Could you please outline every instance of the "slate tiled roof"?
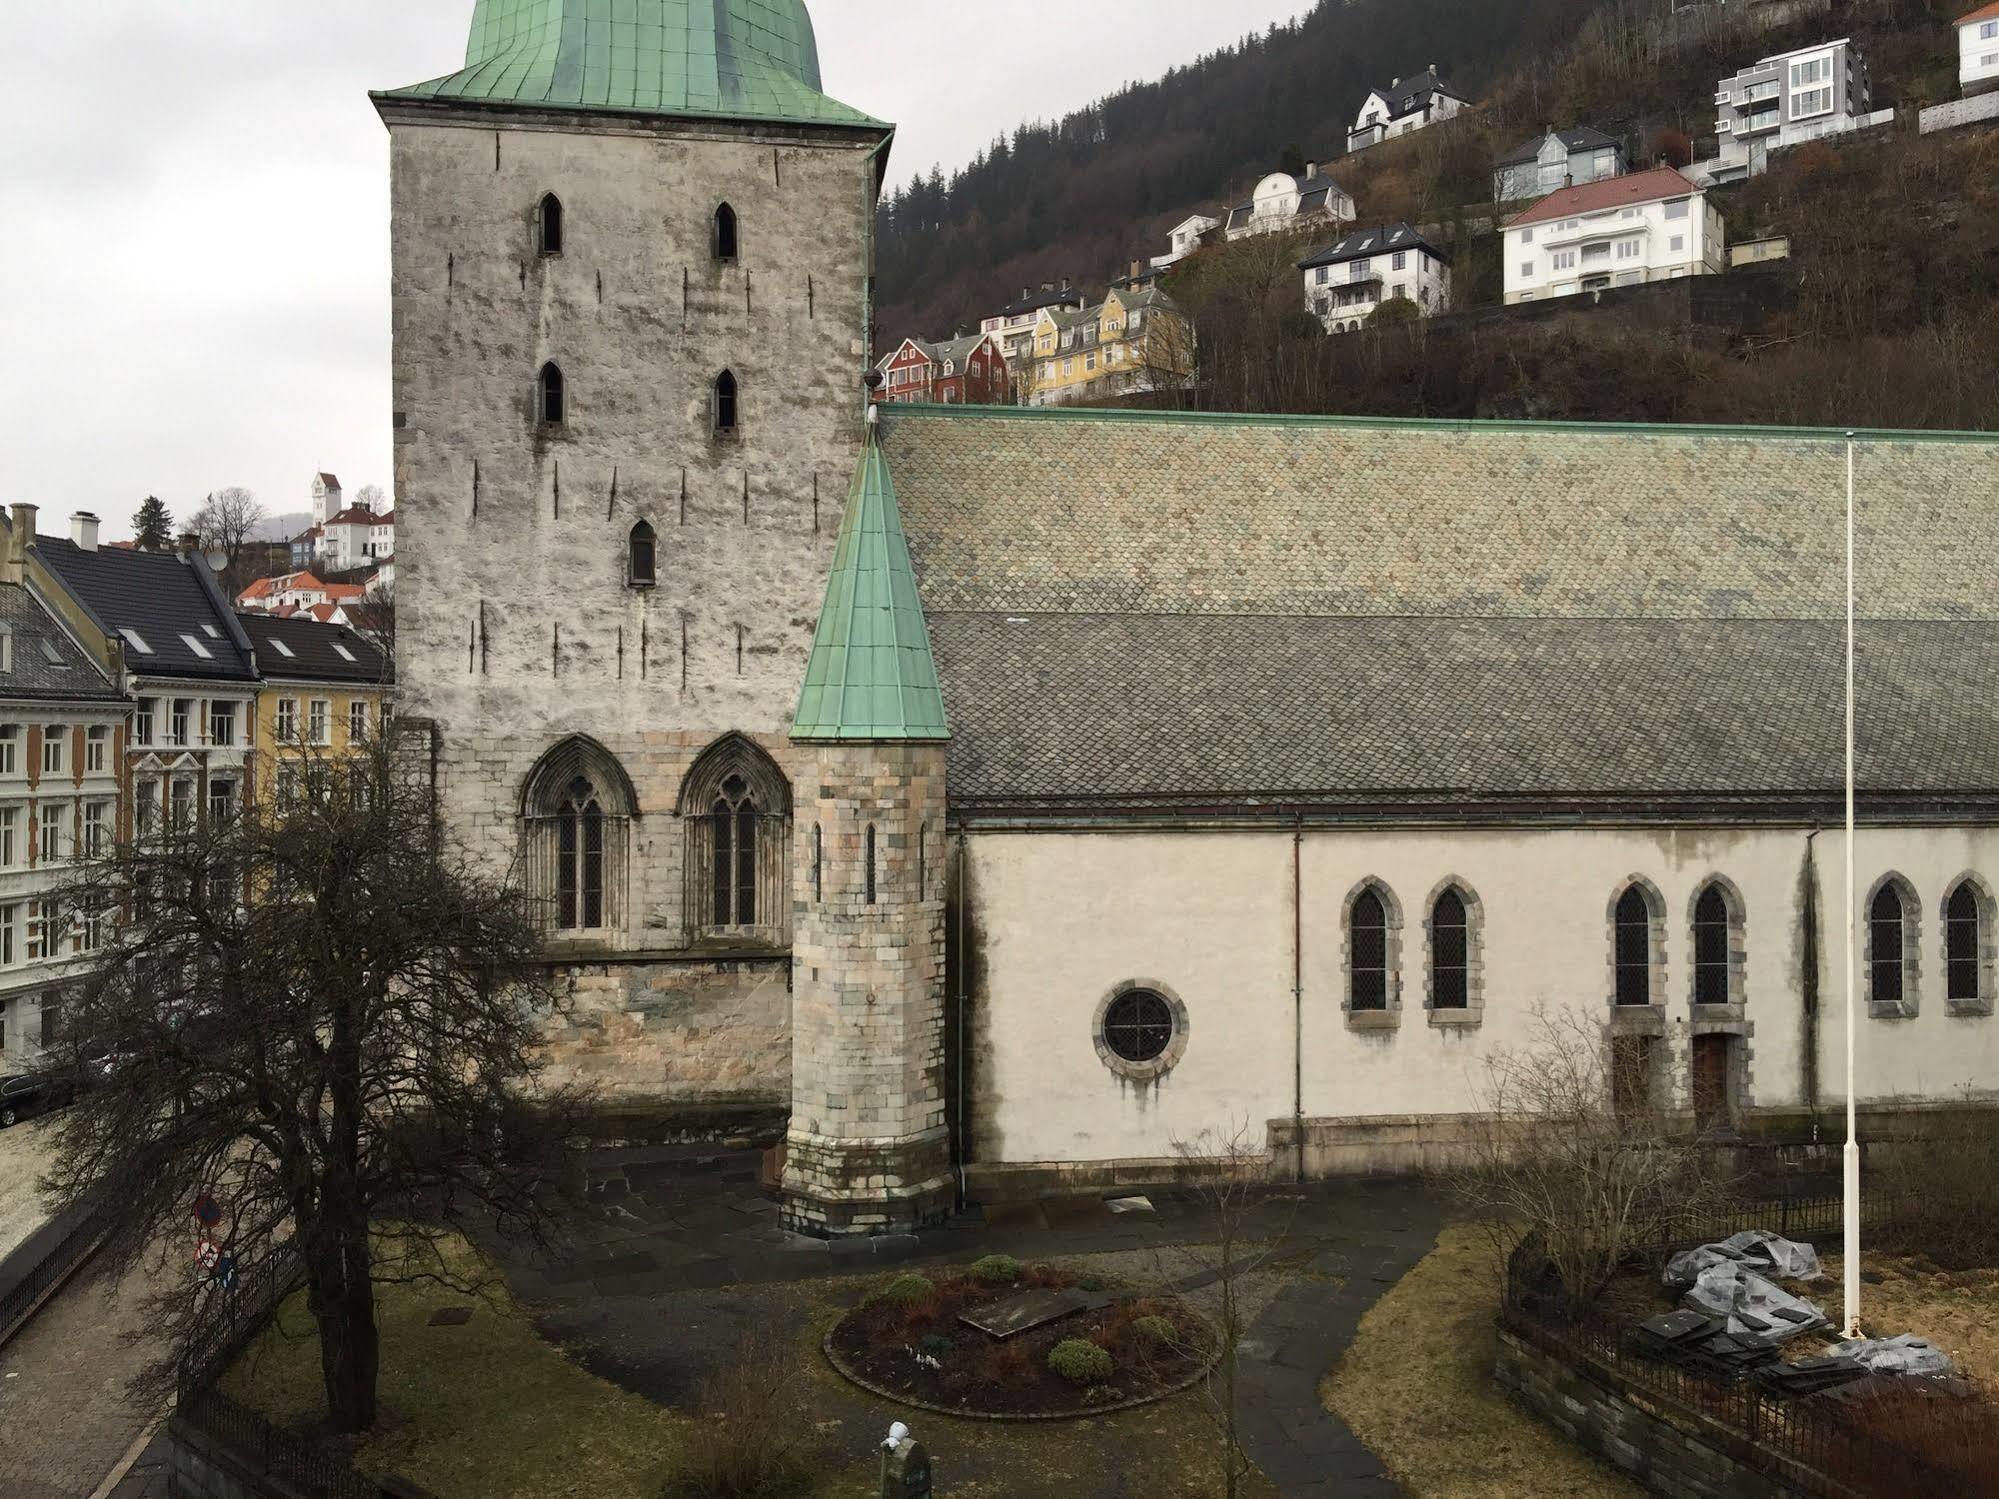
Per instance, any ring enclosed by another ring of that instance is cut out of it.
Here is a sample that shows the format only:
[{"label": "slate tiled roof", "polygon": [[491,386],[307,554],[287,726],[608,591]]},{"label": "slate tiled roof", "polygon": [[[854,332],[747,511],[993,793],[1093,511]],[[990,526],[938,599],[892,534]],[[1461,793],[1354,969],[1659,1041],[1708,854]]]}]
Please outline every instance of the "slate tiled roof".
[{"label": "slate tiled roof", "polygon": [[[1841,433],[1188,416],[1178,414],[902,408],[884,411],[882,429],[953,727],[952,796],[968,803],[1306,795],[1351,799],[1789,795],[1838,787],[1846,457]],[[1863,435],[1857,453],[1863,783],[1886,790],[1999,794],[1999,438]]]},{"label": "slate tiled roof", "polygon": [[1428,107],[1434,95],[1441,93],[1468,103],[1468,97],[1432,69],[1409,77],[1405,77],[1392,85],[1373,89],[1372,94],[1380,96],[1388,107],[1391,119],[1399,119]]},{"label": "slate tiled roof", "polygon": [[1009,319],[1023,316],[1046,307],[1056,307],[1064,305],[1080,306],[1086,299],[1081,288],[1052,288],[1030,292],[1002,307],[997,315]]},{"label": "slate tiled roof", "polygon": [[123,696],[26,586],[0,586],[0,625],[11,637],[11,663],[8,671],[0,674],[0,699],[119,702]]},{"label": "slate tiled roof", "polygon": [[118,636],[129,626],[150,648],[146,653],[126,643],[126,665],[141,676],[236,680],[253,680],[246,642],[212,579],[195,571],[206,566],[198,557],[190,561],[174,554],[100,548],[88,553],[64,538],[38,537],[35,552],[110,635]]},{"label": "slate tiled roof", "polygon": [[1621,148],[1621,141],[1593,127],[1583,127],[1544,133],[1533,137],[1496,159],[1495,165],[1500,167],[1529,163],[1537,160],[1548,133],[1554,134],[1569,153],[1606,148]]},{"label": "slate tiled roof", "polygon": [[360,634],[345,626],[320,623],[306,616],[288,617],[240,611],[237,620],[256,648],[260,671],[266,678],[293,678],[329,682],[381,683],[389,680],[393,672],[382,651]]},{"label": "slate tiled roof", "polygon": [[1305,270],[1398,251],[1420,250],[1441,261],[1446,257],[1405,222],[1352,233],[1326,249],[1318,251],[1299,262],[1299,268]]}]

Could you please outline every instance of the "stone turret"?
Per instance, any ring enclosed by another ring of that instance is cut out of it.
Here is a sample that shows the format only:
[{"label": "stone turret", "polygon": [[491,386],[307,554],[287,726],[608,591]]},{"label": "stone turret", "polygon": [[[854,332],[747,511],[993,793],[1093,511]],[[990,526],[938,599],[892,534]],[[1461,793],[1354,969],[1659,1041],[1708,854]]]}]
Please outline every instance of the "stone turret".
[{"label": "stone turret", "polygon": [[796,1230],[828,1237],[898,1232],[938,1221],[949,1212],[953,1188],[944,1080],[944,838],[947,723],[888,467],[877,443],[869,440],[852,488],[791,738],[813,756],[800,771],[796,810],[792,1107],[783,1184],[785,1223]]}]

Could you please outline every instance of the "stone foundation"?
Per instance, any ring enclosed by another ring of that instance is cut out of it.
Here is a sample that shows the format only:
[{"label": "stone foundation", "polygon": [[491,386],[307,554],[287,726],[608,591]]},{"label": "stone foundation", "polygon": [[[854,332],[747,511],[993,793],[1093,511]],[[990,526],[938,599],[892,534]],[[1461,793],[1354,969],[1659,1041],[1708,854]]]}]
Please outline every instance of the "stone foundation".
[{"label": "stone foundation", "polygon": [[906,1232],[939,1225],[949,1217],[955,1201],[955,1178],[950,1165],[948,1130],[939,1128],[911,1138],[870,1140],[825,1137],[794,1129],[787,1135],[782,1220],[787,1228],[817,1237],[847,1237]]}]

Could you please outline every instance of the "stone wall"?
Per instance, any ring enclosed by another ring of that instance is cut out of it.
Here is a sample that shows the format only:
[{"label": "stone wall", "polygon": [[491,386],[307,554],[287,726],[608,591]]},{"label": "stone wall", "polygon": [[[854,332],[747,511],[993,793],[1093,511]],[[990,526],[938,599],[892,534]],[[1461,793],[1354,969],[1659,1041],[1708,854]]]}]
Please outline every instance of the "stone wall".
[{"label": "stone wall", "polygon": [[1716,1423],[1688,1412],[1680,1424],[1669,1421],[1643,1393],[1599,1381],[1512,1333],[1501,1330],[1495,1381],[1521,1404],[1559,1429],[1571,1441],[1629,1474],[1654,1492],[1682,1499],[1802,1499],[1809,1491],[1788,1486],[1731,1454],[1741,1450],[1742,1439]]},{"label": "stone wall", "polygon": [[802,1231],[829,1234],[877,1232],[935,1221],[947,1210],[952,1193],[944,1066],[945,752],[942,744],[901,745],[820,745],[814,782],[799,807],[795,918],[796,999],[794,1007],[792,1112],[785,1169],[786,1221]]},{"label": "stone wall", "polygon": [[1991,92],[1922,109],[1920,117],[1920,130],[1924,135],[1985,121],[1999,119],[1999,92]]}]

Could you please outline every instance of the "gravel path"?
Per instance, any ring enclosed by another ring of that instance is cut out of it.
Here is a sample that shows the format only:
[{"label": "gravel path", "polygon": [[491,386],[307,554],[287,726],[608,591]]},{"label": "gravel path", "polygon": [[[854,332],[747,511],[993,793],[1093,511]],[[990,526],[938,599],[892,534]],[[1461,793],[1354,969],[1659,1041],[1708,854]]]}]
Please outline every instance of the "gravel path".
[{"label": "gravel path", "polygon": [[54,1120],[37,1118],[0,1131],[0,1259],[4,1257],[45,1223],[49,1216],[42,1203],[36,1184],[48,1165],[54,1132]]}]

